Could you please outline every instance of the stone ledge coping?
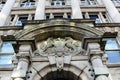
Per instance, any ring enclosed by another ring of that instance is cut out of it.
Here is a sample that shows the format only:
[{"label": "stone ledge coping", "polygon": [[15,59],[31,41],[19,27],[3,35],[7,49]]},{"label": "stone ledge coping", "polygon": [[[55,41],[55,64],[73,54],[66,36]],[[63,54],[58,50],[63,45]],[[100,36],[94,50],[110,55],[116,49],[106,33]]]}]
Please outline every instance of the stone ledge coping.
[{"label": "stone ledge coping", "polygon": [[7,71],[5,70],[10,71],[14,69],[14,66],[12,65],[8,66],[0,66],[0,71]]},{"label": "stone ledge coping", "polygon": [[120,62],[114,63],[110,63],[106,62],[106,64],[108,68],[111,68],[114,67],[112,68],[116,67],[120,67]]}]

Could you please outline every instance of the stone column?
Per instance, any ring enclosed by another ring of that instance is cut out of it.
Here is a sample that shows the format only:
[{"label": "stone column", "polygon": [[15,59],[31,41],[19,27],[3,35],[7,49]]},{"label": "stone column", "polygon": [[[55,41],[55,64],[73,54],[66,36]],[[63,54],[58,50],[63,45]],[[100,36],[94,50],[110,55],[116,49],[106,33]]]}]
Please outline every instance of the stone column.
[{"label": "stone column", "polygon": [[18,17],[18,14],[16,14],[13,20],[12,25],[15,25],[17,21]]},{"label": "stone column", "polygon": [[111,0],[102,0],[102,1],[105,6],[108,13],[112,19],[113,22],[118,23],[120,22],[120,14],[116,7],[114,5]]},{"label": "stone column", "polygon": [[50,13],[50,19],[53,19],[54,17],[53,13]]},{"label": "stone column", "polygon": [[90,60],[92,64],[95,74],[95,80],[109,80],[108,75],[109,75],[108,68],[103,64],[102,59],[103,51],[100,50],[100,45],[97,43],[89,43],[88,46],[88,48],[90,56]]},{"label": "stone column", "polygon": [[28,16],[28,20],[32,20],[32,14],[29,14]]},{"label": "stone column", "polygon": [[29,61],[29,60],[31,49],[30,45],[21,45],[19,49],[18,56],[19,61],[16,69],[13,71],[12,76],[13,80],[24,80],[25,76],[26,78],[26,73],[28,69]]},{"label": "stone column", "polygon": [[88,12],[85,13],[85,18],[89,19],[90,18]]},{"label": "stone column", "polygon": [[4,26],[8,17],[13,6],[15,2],[15,0],[7,0],[6,4],[5,5],[1,11],[0,14],[0,26]]},{"label": "stone column", "polygon": [[67,13],[64,13],[63,16],[63,18],[68,18]]},{"label": "stone column", "polygon": [[43,0],[39,0],[37,6],[35,14],[35,20],[41,20],[45,19],[45,2],[47,1]]},{"label": "stone column", "polygon": [[103,23],[107,22],[106,21],[106,20],[103,16],[101,12],[99,12],[99,15]]},{"label": "stone column", "polygon": [[80,4],[79,0],[71,0],[71,4],[72,12],[72,18],[75,19],[82,19],[83,18],[82,13],[80,7],[80,6],[79,2]]},{"label": "stone column", "polygon": [[20,75],[13,80],[25,80],[23,79],[26,75],[26,73],[28,69],[29,60],[24,57],[25,58],[21,58],[18,63],[18,65],[16,71],[19,71],[16,73],[20,73],[17,75]]}]

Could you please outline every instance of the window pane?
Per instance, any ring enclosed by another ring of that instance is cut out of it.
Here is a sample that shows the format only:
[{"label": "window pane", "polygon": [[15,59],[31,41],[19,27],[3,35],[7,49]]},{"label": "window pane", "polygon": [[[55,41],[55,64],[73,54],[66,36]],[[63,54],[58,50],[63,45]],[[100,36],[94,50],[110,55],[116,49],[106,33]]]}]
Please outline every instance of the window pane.
[{"label": "window pane", "polygon": [[0,55],[0,67],[1,65],[4,66],[8,66],[12,64],[12,56],[14,55]]},{"label": "window pane", "polygon": [[98,15],[89,15],[90,19],[94,19],[98,18]]},{"label": "window pane", "polygon": [[81,0],[81,5],[84,5],[82,6],[87,5],[88,5],[87,1],[85,0]]},{"label": "window pane", "polygon": [[119,49],[119,46],[116,40],[117,39],[108,39],[105,46],[105,50],[108,50]]},{"label": "window pane", "polygon": [[3,53],[14,53],[14,49],[13,48],[12,43],[8,42],[4,42],[2,45],[0,52]]},{"label": "window pane", "polygon": [[115,62],[120,62],[120,51],[106,51],[106,52],[108,56],[108,62],[114,63]]},{"label": "window pane", "polygon": [[26,21],[28,17],[19,17],[19,20],[17,21],[22,21],[20,22]]},{"label": "window pane", "polygon": [[56,2],[56,6],[60,6],[60,3],[58,2]]}]

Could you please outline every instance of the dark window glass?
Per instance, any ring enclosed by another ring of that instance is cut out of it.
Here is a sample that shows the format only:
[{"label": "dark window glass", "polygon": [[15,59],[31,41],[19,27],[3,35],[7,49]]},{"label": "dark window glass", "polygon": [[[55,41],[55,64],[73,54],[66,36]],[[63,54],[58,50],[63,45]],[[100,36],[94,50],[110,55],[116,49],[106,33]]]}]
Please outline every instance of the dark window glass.
[{"label": "dark window glass", "polygon": [[62,2],[62,5],[65,5],[65,2]]},{"label": "dark window glass", "polygon": [[48,14],[46,17],[46,20],[50,19],[49,18]]},{"label": "dark window glass", "polygon": [[98,15],[89,15],[90,19],[94,19],[98,18]]},{"label": "dark window glass", "polygon": [[63,16],[61,16],[57,15],[59,16],[54,16],[54,18],[63,18]]},{"label": "dark window glass", "polygon": [[71,19],[71,15],[68,15],[68,19]]},{"label": "dark window glass", "polygon": [[53,7],[54,3],[54,2],[52,2],[51,4]]},{"label": "dark window glass", "polygon": [[26,21],[28,17],[19,17],[19,20],[17,21],[22,21],[20,22]]}]

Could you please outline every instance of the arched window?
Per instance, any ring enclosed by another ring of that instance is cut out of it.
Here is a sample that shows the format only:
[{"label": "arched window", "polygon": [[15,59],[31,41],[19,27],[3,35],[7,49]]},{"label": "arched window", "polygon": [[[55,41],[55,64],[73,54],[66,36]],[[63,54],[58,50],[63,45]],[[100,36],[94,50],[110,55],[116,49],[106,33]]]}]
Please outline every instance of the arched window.
[{"label": "arched window", "polygon": [[35,7],[35,1],[33,0],[27,0],[23,2],[20,4],[20,7]]},{"label": "arched window", "polygon": [[14,54],[14,50],[12,44],[12,42],[3,42],[0,49],[0,66],[8,66],[12,64],[12,59]]},{"label": "arched window", "polygon": [[64,6],[65,5],[65,1],[63,0],[52,0],[51,5],[52,6]]},{"label": "arched window", "polygon": [[0,9],[3,8],[4,4],[5,6],[5,1],[1,0],[0,1]]}]

